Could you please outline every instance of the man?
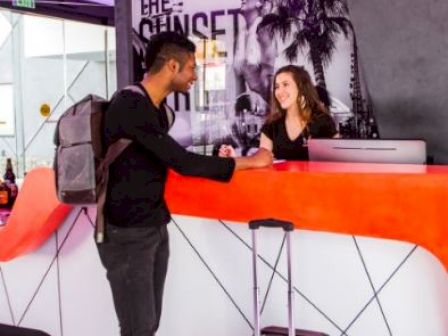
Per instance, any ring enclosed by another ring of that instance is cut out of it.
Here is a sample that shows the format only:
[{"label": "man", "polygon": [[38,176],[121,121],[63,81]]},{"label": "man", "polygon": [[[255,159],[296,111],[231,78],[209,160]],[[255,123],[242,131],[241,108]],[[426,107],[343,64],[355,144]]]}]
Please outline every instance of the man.
[{"label": "man", "polygon": [[197,78],[195,72],[195,45],[188,39],[174,32],[165,32],[153,36],[148,43],[146,59],[147,73],[140,84],[141,93],[129,90],[120,91],[114,98],[106,115],[104,137],[105,143],[109,145],[120,138],[133,139],[132,143],[116,160],[110,167],[109,180],[105,210],[107,241],[98,245],[99,254],[106,271],[111,287],[122,336],[153,336],[158,328],[161,312],[163,291],[168,261],[168,236],[166,224],[170,221],[170,214],[164,199],[164,191],[168,168],[172,168],[182,174],[209,178],[221,181],[229,181],[234,170],[247,168],[268,166],[272,161],[272,156],[268,151],[262,152],[255,156],[235,159],[203,156],[188,152],[168,135],[169,123],[163,103],[167,95],[174,91],[187,92]]}]

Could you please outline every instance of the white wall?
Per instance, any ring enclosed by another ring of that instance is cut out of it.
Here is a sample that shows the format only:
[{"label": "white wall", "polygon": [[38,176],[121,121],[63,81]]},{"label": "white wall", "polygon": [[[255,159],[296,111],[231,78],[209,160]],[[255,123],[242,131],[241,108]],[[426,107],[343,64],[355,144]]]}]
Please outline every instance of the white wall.
[{"label": "white wall", "polygon": [[[356,336],[419,336],[423,335],[448,336],[448,277],[441,264],[429,253],[408,243],[357,237],[356,242],[362,254],[374,288],[378,293],[378,300],[372,300],[373,292],[353,238],[349,236],[298,230],[293,234],[294,256],[294,285],[318,310],[297,293],[295,300],[296,307],[295,320],[298,327],[323,331],[331,335],[343,335],[343,331],[351,324],[345,335]],[[75,221],[78,210],[75,210],[52,238],[36,252],[0,265],[2,273],[0,292],[0,323],[18,324],[45,330],[53,336],[78,336],[119,335],[109,288],[92,239],[93,229],[84,213]],[[229,229],[250,244],[249,230],[242,223],[230,223],[227,228],[217,221],[180,216],[174,216],[175,223],[169,223],[171,253],[162,320],[158,336],[187,335],[251,335],[250,327],[205,266],[178,228],[182,230],[247,318],[252,320],[251,251]],[[263,315],[262,324],[286,324],[286,283],[276,275],[268,299],[269,305]],[[260,254],[273,266],[281,243],[282,233],[265,230],[260,232]],[[264,294],[271,272],[269,267],[260,262],[261,293]],[[278,272],[285,274],[285,265],[281,262]],[[59,255],[55,260],[58,245],[60,250]],[[89,209],[91,218],[95,213]]]},{"label": "white wall", "polygon": [[70,58],[71,54],[84,53],[104,53],[105,47],[105,29],[109,30],[109,50],[115,50],[115,34],[113,34],[114,28],[107,28],[102,26],[66,20],[64,25],[63,21],[59,19],[51,19],[43,17],[27,15],[23,17],[24,21],[23,29],[24,31],[24,55],[26,58],[30,57],[61,56],[66,53]]}]

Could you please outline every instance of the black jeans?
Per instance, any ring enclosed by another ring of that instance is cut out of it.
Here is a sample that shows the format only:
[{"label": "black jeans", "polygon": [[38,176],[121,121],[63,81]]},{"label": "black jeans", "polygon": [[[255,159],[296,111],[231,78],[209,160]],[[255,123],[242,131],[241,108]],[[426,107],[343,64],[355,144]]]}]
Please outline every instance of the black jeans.
[{"label": "black jeans", "polygon": [[107,275],[112,291],[115,308],[120,325],[121,336],[153,336],[158,328],[161,314],[163,290],[166,276],[169,252],[168,234],[166,224],[160,227],[138,228],[122,228],[106,225],[108,241],[97,245],[101,261],[107,271]]}]

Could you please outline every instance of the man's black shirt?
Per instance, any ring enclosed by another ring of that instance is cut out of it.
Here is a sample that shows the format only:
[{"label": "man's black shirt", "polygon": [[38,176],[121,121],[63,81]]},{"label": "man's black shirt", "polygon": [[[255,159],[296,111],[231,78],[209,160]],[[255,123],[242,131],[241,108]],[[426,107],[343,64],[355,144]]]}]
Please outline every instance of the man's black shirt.
[{"label": "man's black shirt", "polygon": [[199,176],[221,181],[229,181],[236,165],[234,159],[204,156],[188,152],[171,137],[167,134],[169,129],[166,113],[155,106],[147,94],[143,95],[129,90],[123,90],[116,94],[105,116],[104,125],[104,139],[107,146],[121,138],[134,140],[110,167],[105,212],[106,221],[114,226],[127,227],[156,226],[168,223],[170,219],[170,214],[164,198],[164,191],[168,167],[184,175]]}]

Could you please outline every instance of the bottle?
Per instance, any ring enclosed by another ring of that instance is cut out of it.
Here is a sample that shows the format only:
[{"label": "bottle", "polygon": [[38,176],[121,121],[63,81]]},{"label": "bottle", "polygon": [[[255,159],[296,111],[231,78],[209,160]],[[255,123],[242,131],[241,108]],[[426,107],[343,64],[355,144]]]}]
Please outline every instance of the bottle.
[{"label": "bottle", "polygon": [[0,182],[0,208],[8,208],[10,203],[10,190],[7,185],[6,182],[2,182],[1,184]]},{"label": "bottle", "polygon": [[14,203],[17,196],[18,189],[16,184],[15,183],[16,178],[13,169],[12,163],[10,158],[7,158],[6,164],[6,168],[4,176],[4,184],[8,192],[8,196],[7,205],[8,207],[12,207]]},{"label": "bottle", "polygon": [[4,176],[5,183],[9,181],[9,183],[15,184],[15,179],[16,179],[13,169],[12,163],[10,158],[7,158],[6,164],[6,168]]}]

